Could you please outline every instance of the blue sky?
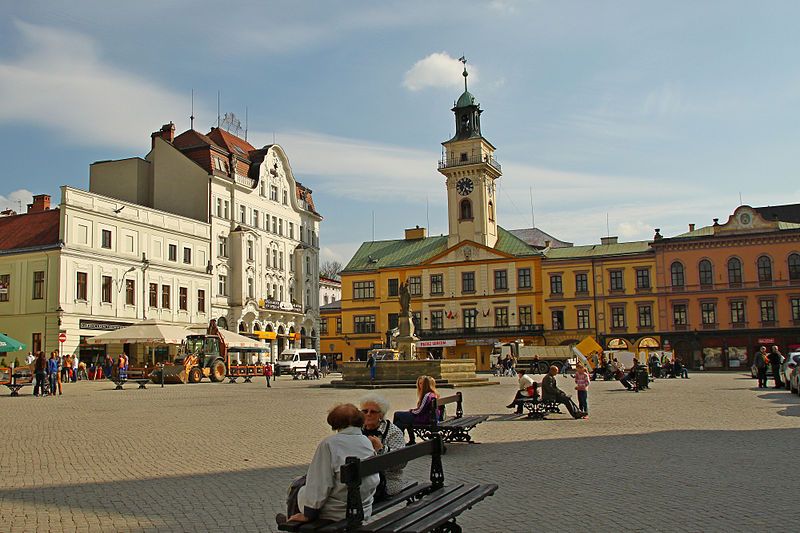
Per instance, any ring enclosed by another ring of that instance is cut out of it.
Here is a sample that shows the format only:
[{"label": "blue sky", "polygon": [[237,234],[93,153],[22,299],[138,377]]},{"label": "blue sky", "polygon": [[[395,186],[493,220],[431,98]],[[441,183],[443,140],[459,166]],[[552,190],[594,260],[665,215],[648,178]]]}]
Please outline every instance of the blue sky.
[{"label": "blue sky", "polygon": [[458,56],[467,55],[471,90],[483,105],[482,132],[495,146],[505,174],[499,182],[498,218],[504,228],[530,227],[532,191],[536,225],[559,238],[581,244],[597,242],[608,230],[626,240],[650,238],[657,226],[665,236],[685,231],[688,223],[707,224],[716,216],[724,220],[740,202],[756,206],[800,202],[800,66],[798,62],[800,3],[775,1],[446,1],[430,2],[288,1],[220,2],[179,0],[128,2],[97,0],[51,2],[0,0],[0,154],[5,162],[0,178],[0,208],[28,202],[31,193],[48,193],[58,200],[60,184],[88,188],[88,166],[92,161],[145,155],[150,133],[171,120],[181,132],[189,127],[190,93],[195,92],[196,129],[204,131],[216,123],[217,90],[221,92],[221,108],[249,118],[249,141],[258,146],[277,140],[287,151],[296,177],[314,191],[315,202],[325,218],[322,230],[323,257],[346,261],[362,241],[372,239],[372,214],[376,239],[400,238],[404,227],[429,224],[433,235],[447,232],[444,180],[436,171],[441,142],[451,137],[454,123],[450,109],[463,88]]}]

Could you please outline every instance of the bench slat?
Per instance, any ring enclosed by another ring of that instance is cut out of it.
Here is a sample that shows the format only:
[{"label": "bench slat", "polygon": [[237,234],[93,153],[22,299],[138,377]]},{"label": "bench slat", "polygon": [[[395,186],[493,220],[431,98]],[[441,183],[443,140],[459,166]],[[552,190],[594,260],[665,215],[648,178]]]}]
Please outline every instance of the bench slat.
[{"label": "bench slat", "polygon": [[488,419],[488,415],[480,415],[478,416],[468,416],[460,418],[451,418],[439,423],[439,427],[455,427],[474,426],[483,422]]},{"label": "bench slat", "polygon": [[445,523],[458,516],[485,498],[494,494],[498,487],[495,483],[487,485],[479,485],[467,494],[455,501],[442,508],[434,515],[425,518],[417,522],[411,526],[403,529],[403,533],[418,533],[427,532]]},{"label": "bench slat", "polygon": [[463,496],[477,485],[454,484],[434,491],[419,501],[411,504],[373,522],[364,525],[357,531],[366,532],[398,532],[431,514],[438,512],[441,508]]},{"label": "bench slat", "polygon": [[[413,460],[424,456],[433,454],[437,445],[435,440],[430,440],[419,443],[412,446],[407,446],[398,450],[394,450],[388,454],[371,457],[360,462],[359,467],[359,473],[362,478],[379,472],[385,471],[400,464],[409,462]],[[355,469],[346,464],[341,468],[341,482],[347,484],[355,474]]]},{"label": "bench slat", "polygon": [[[414,482],[396,494],[391,496],[387,499],[373,505],[372,514],[374,516],[384,512],[395,505],[401,504],[405,501],[430,488],[431,484],[427,482],[423,483]],[[347,523],[346,519],[313,530],[322,533],[333,533],[344,530]],[[306,531],[306,528],[301,528],[300,531]],[[307,530],[312,532],[312,529]]]}]

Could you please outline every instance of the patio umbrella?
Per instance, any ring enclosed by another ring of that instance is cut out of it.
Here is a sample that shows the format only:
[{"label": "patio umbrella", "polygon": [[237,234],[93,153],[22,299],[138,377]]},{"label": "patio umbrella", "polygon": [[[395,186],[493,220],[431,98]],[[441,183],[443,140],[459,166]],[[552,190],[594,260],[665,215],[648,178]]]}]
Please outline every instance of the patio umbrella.
[{"label": "patio umbrella", "polygon": [[4,334],[0,334],[0,352],[4,353],[18,351],[26,349],[26,345]]},{"label": "patio umbrella", "polygon": [[133,343],[150,344],[180,344],[185,340],[187,332],[185,327],[150,319],[123,328],[98,335],[86,340],[90,344]]}]

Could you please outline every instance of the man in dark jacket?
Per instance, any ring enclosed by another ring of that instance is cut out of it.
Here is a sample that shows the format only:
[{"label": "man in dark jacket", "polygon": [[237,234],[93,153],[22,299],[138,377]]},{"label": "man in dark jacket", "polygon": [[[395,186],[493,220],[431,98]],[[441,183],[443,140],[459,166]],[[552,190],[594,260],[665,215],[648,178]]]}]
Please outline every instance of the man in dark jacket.
[{"label": "man in dark jacket", "polygon": [[551,400],[565,405],[571,416],[576,419],[584,418],[587,416],[585,412],[580,411],[578,407],[565,392],[561,391],[557,386],[555,377],[560,370],[554,364],[550,369],[547,375],[543,378],[542,385],[542,397],[544,401]]},{"label": "man in dark jacket", "polygon": [[768,355],[765,346],[761,346],[760,351],[755,356],[754,364],[757,370],[758,384],[758,388],[767,388],[767,373]]},{"label": "man in dark jacket", "polygon": [[376,377],[376,368],[377,362],[372,352],[369,352],[367,361],[365,366],[369,369],[370,377],[370,381],[374,381]]},{"label": "man in dark jacket", "polygon": [[774,388],[783,388],[783,384],[780,376],[781,372],[781,366],[783,357],[778,350],[777,346],[773,346],[771,351],[768,356],[770,367],[774,377]]}]

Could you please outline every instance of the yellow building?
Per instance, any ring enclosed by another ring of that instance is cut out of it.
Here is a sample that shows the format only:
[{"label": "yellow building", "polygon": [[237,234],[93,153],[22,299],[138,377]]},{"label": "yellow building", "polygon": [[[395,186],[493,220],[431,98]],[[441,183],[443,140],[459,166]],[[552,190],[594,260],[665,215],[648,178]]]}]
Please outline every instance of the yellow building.
[{"label": "yellow building", "polygon": [[473,358],[480,370],[488,368],[494,344],[522,339],[528,344],[542,344],[542,290],[540,280],[541,253],[496,223],[495,180],[501,176],[501,167],[494,157],[494,146],[480,134],[480,105],[466,87],[467,74],[465,69],[465,90],[453,108],[456,124],[455,136],[443,144],[443,158],[439,163],[439,170],[446,178],[449,230],[447,236],[427,237],[425,228],[406,229],[404,239],[363,243],[342,272],[342,296],[340,313],[333,309],[322,312],[322,352],[336,353],[340,348],[344,360],[365,359],[369,349],[390,344],[400,313],[399,288],[404,282],[408,286],[416,332],[418,357]]},{"label": "yellow building", "polygon": [[647,241],[618,243],[617,237],[602,238],[600,245],[577,246],[544,250],[545,258],[542,263],[542,283],[544,287],[544,320],[547,344],[571,344],[588,335],[594,336],[606,348],[636,351],[660,348],[660,337],[653,333],[660,331],[655,279],[655,253]]}]

